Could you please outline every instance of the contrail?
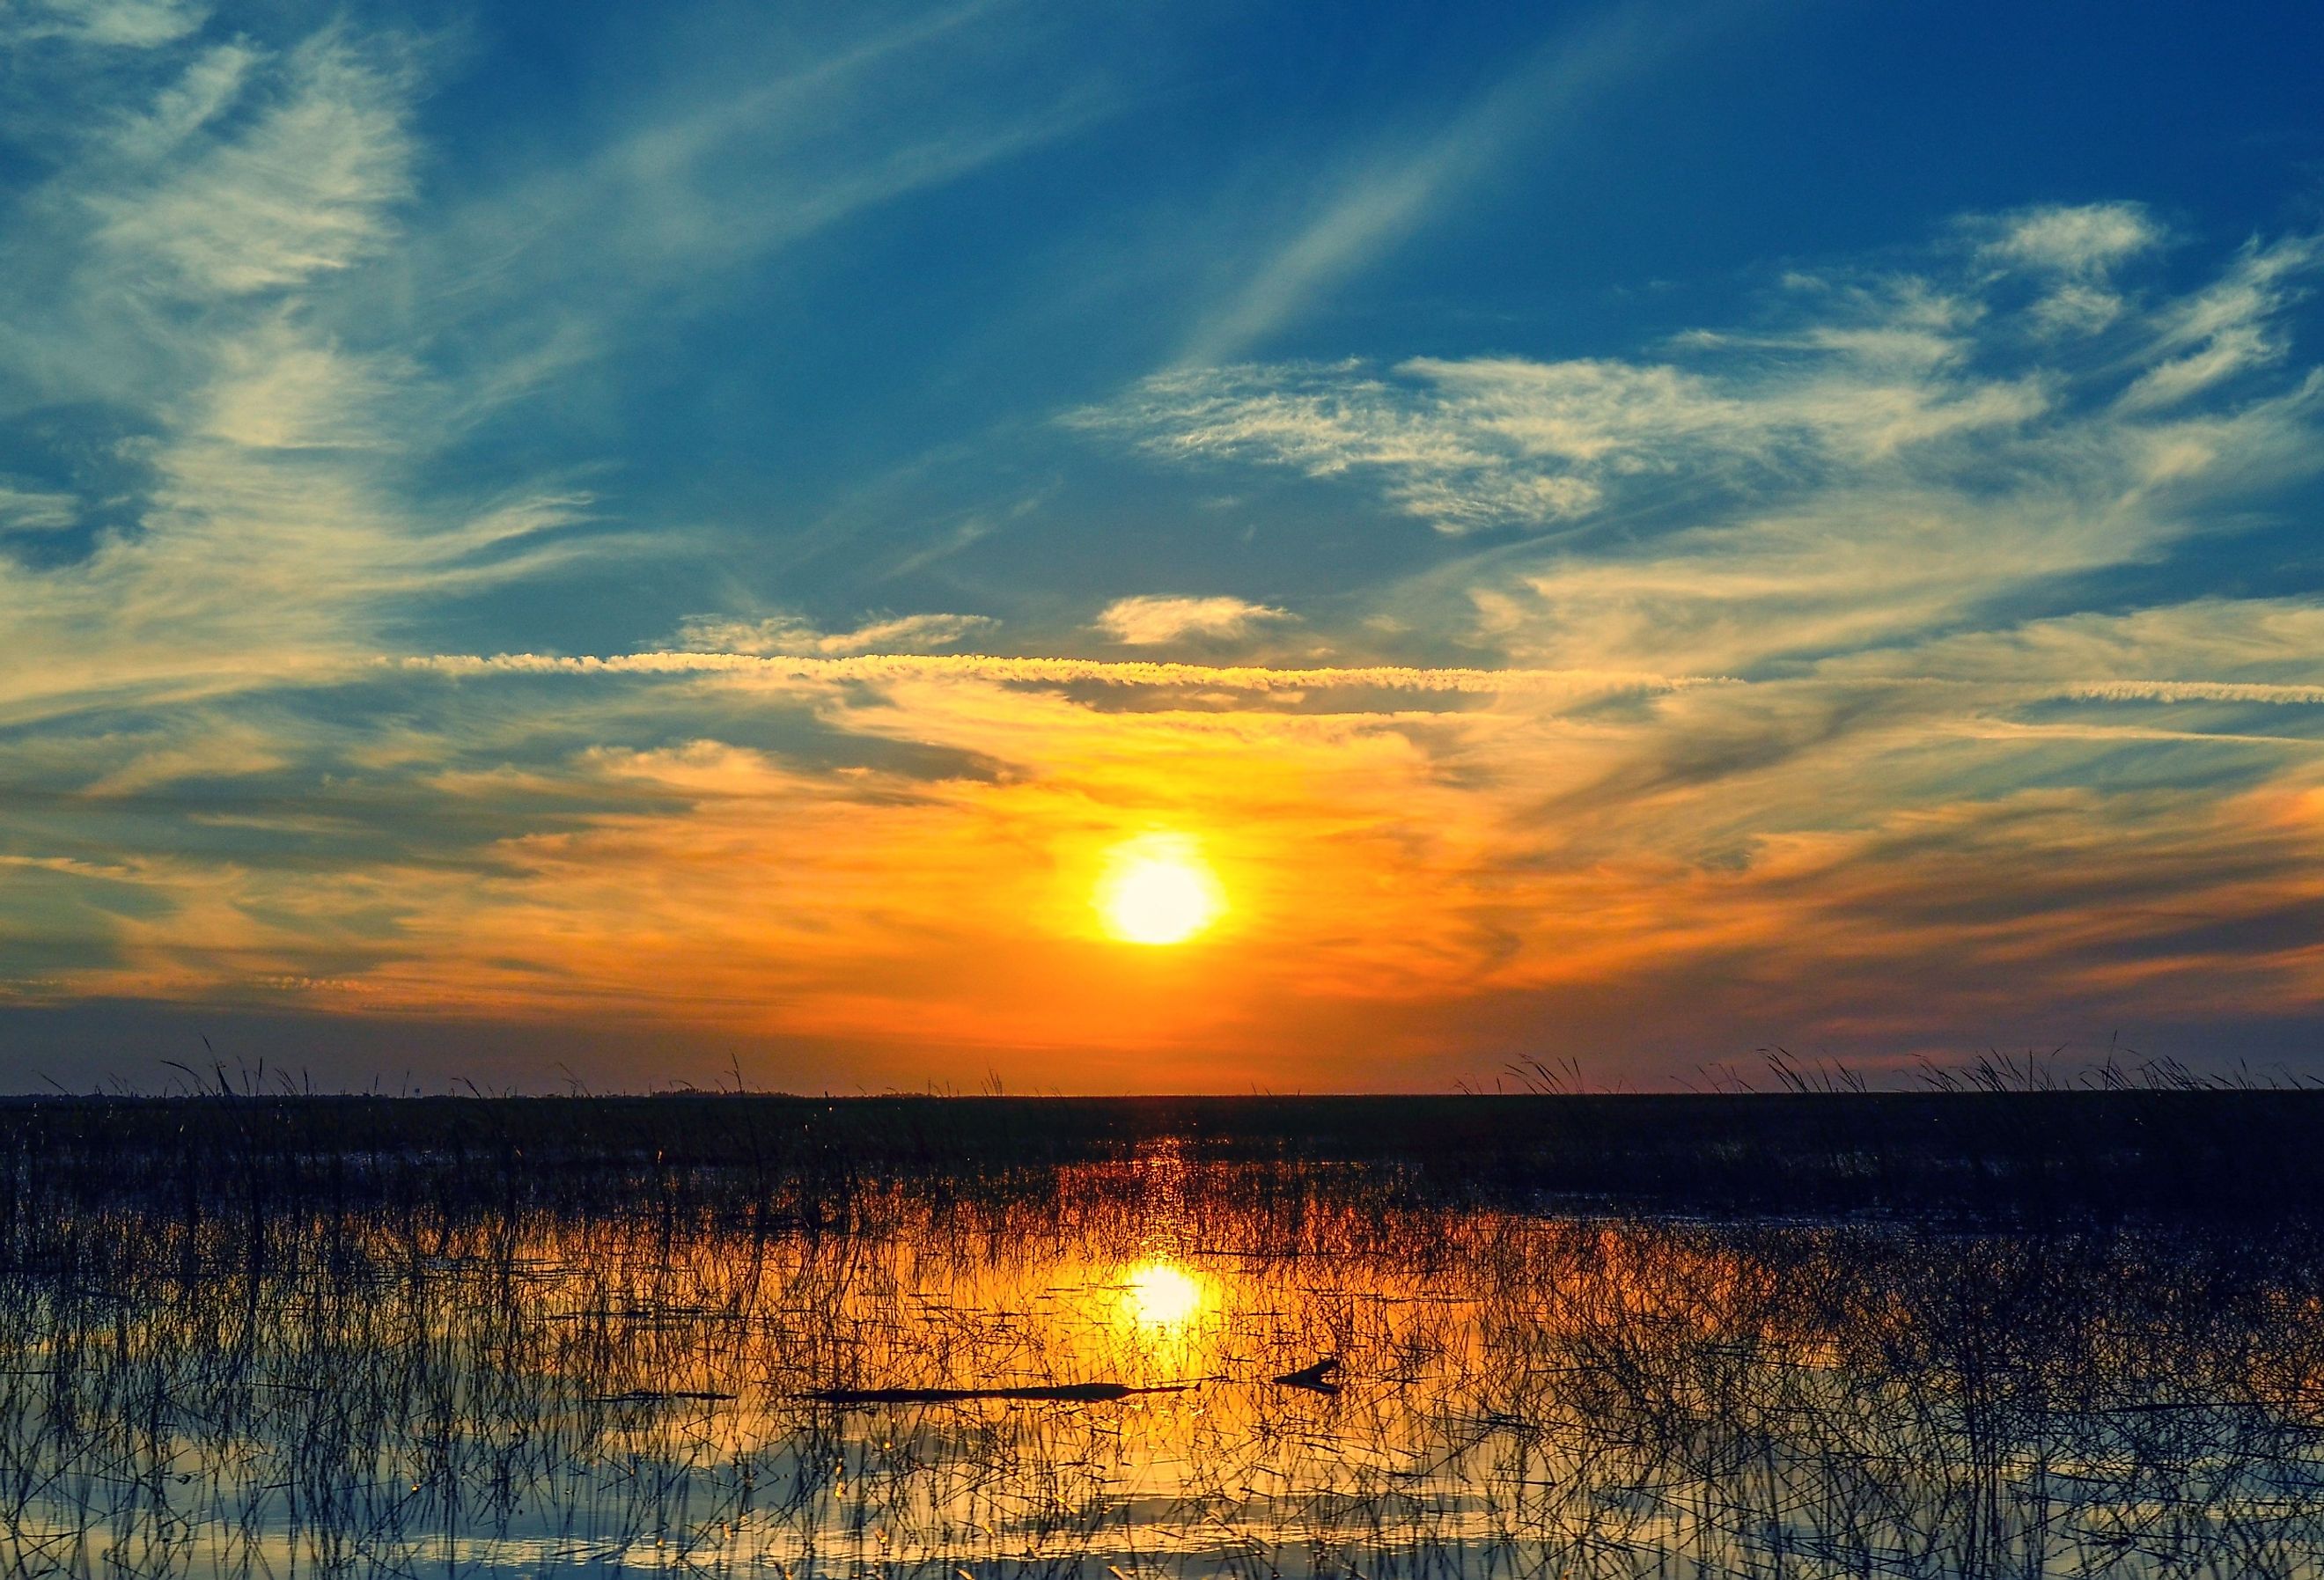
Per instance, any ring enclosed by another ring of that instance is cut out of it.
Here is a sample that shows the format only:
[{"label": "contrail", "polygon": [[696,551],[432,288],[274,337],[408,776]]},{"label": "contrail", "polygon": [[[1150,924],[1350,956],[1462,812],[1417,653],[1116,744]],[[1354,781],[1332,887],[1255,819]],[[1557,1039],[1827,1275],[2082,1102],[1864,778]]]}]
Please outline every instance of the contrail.
[{"label": "contrail", "polygon": [[[1731,676],[1669,674],[1630,670],[1434,667],[1379,665],[1297,668],[1038,656],[872,654],[831,657],[660,651],[604,656],[521,653],[417,655],[378,659],[383,667],[458,676],[484,674],[729,675],[803,682],[947,680],[1031,684],[1095,684],[1132,688],[1206,688],[1261,693],[1356,688],[1425,693],[1600,695],[1670,693],[1712,686],[1815,684],[1821,677],[1753,683]],[[2104,702],[2218,702],[2292,706],[2324,705],[2324,686],[2144,679],[2073,679],[2033,683],[1923,677],[1851,678],[1848,685],[1957,686],[1991,689],[1998,699]]]},{"label": "contrail", "polygon": [[643,674],[729,674],[807,681],[956,679],[1010,683],[1091,683],[1128,687],[1201,687],[1259,692],[1357,688],[1436,693],[1546,692],[1554,694],[1668,692],[1708,685],[1736,683],[1723,677],[1680,676],[1630,670],[1448,668],[1388,666],[1281,668],[1152,661],[976,655],[867,654],[832,658],[708,652],[654,651],[609,656],[565,656],[522,653],[412,656],[381,660],[385,666],[455,675],[501,673]]}]

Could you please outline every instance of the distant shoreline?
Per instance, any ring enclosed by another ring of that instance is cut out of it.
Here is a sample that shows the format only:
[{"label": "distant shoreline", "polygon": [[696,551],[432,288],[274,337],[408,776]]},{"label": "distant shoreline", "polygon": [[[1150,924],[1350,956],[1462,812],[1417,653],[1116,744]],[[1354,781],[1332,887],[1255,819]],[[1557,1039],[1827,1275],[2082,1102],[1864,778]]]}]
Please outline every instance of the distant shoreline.
[{"label": "distant shoreline", "polygon": [[1299,1177],[1303,1191],[1550,1209],[1593,1205],[1742,1214],[1951,1214],[2015,1221],[2151,1215],[2305,1219],[2324,1201],[2324,1092],[2307,1090],[2059,1090],[2022,1093],[1123,1097],[918,1096],[815,1097],[701,1093],[608,1097],[134,1096],[0,1098],[0,1166],[33,1188],[95,1198],[191,1189],[203,1180],[255,1181],[279,1198],[409,1189],[483,1203],[556,1189],[614,1195],[678,1189],[704,1204],[771,1197],[821,1204],[876,1188],[1040,1191],[1061,1171],[1169,1166],[1205,1176],[1204,1189],[1231,1190],[1254,1171]]}]

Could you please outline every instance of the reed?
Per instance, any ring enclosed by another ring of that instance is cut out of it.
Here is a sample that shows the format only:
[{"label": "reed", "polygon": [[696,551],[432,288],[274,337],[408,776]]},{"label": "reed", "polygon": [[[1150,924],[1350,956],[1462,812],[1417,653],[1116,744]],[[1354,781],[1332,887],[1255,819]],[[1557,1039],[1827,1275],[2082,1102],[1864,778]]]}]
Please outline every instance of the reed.
[{"label": "reed", "polygon": [[[803,1575],[2311,1575],[2324,1525],[2324,1237],[2296,1206],[2227,1219],[2215,1194],[2173,1186],[2099,1212],[2056,1156],[2119,1178],[2122,1160],[2086,1139],[2044,1154],[2038,1113],[1979,1116],[1982,1095],[1932,1094],[1850,1115],[1784,1095],[1744,1118],[1620,1099],[1558,1119],[1554,1097],[1478,1109],[1425,1110],[1402,1131],[1361,1106],[825,1104],[717,1097],[379,1106],[236,1095],[162,1104],[10,1109],[0,1214],[0,1569],[81,1575],[681,1573]],[[1720,1165],[1669,1180],[1632,1173],[1680,1144],[1662,1135],[1595,1175],[1588,1200],[1547,1195],[1572,1135],[1616,1136],[1660,1114],[1688,1141],[1742,1136],[1801,1179],[1875,1183],[1849,1211],[1761,1210]],[[1935,1104],[1961,1141],[2052,1170],[1965,1207],[1896,1190],[1960,1175],[1904,1145]],[[2005,1098],[2096,1097],[2099,1126],[2124,1124],[2119,1096],[2226,1127],[2247,1097],[2308,1112],[2296,1094],[2098,1092]],[[1328,1355],[1338,1393],[1283,1384]]]}]

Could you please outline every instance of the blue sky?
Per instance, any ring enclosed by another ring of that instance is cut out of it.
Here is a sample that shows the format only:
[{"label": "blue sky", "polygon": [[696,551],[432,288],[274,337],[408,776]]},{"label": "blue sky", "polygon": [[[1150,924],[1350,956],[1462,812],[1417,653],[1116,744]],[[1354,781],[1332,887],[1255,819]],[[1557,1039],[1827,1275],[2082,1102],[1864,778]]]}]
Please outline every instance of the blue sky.
[{"label": "blue sky", "polygon": [[[321,1080],[648,1085],[739,1067],[765,1085],[1447,1086],[1536,1051],[1652,1086],[1782,1045],[1896,1068],[1994,1046],[2131,1044],[2201,1063],[2307,1058],[2324,978],[2319,558],[2324,21],[2310,6],[1781,5],[347,8],[46,0],[0,16],[0,1086],[151,1080],[201,1041]],[[1084,891],[1110,841],[1198,837],[1234,902],[1216,938],[1157,960],[1092,937]]]}]

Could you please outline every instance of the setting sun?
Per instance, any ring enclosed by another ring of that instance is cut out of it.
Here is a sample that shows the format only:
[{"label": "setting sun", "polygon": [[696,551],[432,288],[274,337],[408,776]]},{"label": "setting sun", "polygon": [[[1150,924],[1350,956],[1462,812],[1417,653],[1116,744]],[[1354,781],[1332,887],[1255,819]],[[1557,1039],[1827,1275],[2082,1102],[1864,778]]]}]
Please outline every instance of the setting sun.
[{"label": "setting sun", "polygon": [[1190,837],[1176,835],[1148,835],[1126,842],[1112,852],[1096,892],[1095,904],[1109,934],[1122,941],[1156,947],[1184,942],[1210,927],[1225,908],[1224,897],[1217,880]]}]

